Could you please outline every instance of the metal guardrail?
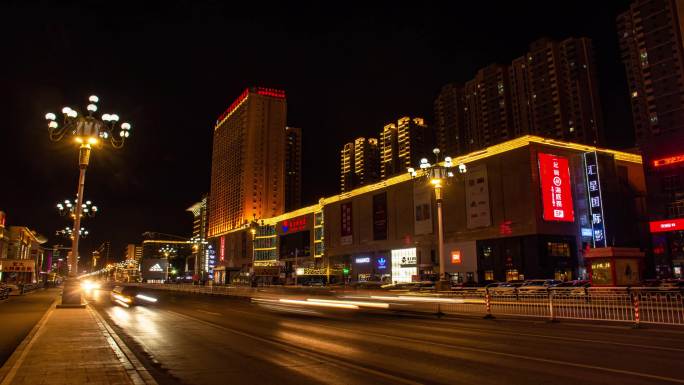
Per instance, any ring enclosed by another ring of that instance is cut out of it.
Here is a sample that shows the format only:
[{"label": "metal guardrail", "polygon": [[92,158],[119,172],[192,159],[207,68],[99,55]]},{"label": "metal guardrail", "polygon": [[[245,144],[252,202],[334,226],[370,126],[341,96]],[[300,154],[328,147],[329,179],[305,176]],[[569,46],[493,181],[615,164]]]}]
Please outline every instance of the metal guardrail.
[{"label": "metal guardrail", "polygon": [[[405,302],[401,308],[417,311],[444,314],[473,314],[491,318],[498,316],[508,316],[531,317],[553,321],[562,320],[593,320],[632,323],[637,327],[640,323],[684,326],[684,289],[640,288],[544,288],[527,290],[514,288],[498,289],[470,288],[438,293],[383,292],[384,300],[389,295],[399,303],[406,299],[406,295],[425,298],[423,302],[411,302],[408,308]],[[136,284],[144,288],[177,291],[189,293],[257,298],[273,296],[300,294],[306,295],[325,296],[340,294],[337,288],[269,287],[260,288],[227,286],[203,286],[184,284]],[[348,288],[344,293],[349,294]]]}]

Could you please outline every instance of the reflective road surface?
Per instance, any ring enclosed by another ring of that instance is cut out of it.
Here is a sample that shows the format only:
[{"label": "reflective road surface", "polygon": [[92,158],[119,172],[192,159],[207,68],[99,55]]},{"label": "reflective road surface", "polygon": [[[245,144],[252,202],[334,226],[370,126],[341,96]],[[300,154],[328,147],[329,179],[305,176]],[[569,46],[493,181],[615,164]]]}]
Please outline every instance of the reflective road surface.
[{"label": "reflective road surface", "polygon": [[127,308],[110,302],[108,291],[94,291],[90,300],[161,384],[513,384],[653,384],[684,383],[684,330],[659,328],[633,329],[626,325],[617,325],[501,319],[459,318],[439,319],[435,317],[392,314],[381,310],[358,310],[255,304],[245,300],[155,291],[145,292],[159,300],[154,304]]}]

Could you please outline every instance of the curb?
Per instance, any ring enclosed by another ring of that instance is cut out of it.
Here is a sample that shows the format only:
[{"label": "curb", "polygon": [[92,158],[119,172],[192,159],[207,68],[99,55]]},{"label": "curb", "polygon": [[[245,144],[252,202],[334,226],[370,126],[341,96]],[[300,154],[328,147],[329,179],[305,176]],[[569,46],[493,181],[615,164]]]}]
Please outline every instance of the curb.
[{"label": "curb", "polygon": [[31,330],[0,369],[0,385],[6,385],[10,384],[16,374],[17,371],[32,344],[51,314],[56,308],[56,304],[62,298],[59,295],[50,305],[47,311]]},{"label": "curb", "polygon": [[112,349],[123,366],[132,383],[138,385],[158,385],[156,381],[128,347],[127,347],[123,341],[100,314],[89,305],[85,307],[94,317],[97,323]]}]

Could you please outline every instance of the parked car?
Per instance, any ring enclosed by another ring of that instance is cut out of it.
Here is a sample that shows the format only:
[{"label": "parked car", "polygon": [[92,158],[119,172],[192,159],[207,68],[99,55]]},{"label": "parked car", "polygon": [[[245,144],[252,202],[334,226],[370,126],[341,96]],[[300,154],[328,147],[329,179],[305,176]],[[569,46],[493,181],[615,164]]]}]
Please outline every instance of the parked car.
[{"label": "parked car", "polygon": [[9,295],[20,295],[22,294],[22,290],[20,284],[8,283],[7,282],[4,286],[10,290]]},{"label": "parked car", "polygon": [[360,282],[352,282],[350,285],[351,288],[356,289],[381,289],[384,284],[382,282],[378,281],[362,281]]},{"label": "parked car", "polygon": [[554,287],[562,282],[562,281],[551,279],[535,279],[531,280],[527,280],[517,289],[520,291],[526,291],[545,290],[549,288]]},{"label": "parked car", "polygon": [[661,281],[660,283],[660,287],[667,288],[684,288],[684,279],[678,278],[680,279],[666,279]]}]

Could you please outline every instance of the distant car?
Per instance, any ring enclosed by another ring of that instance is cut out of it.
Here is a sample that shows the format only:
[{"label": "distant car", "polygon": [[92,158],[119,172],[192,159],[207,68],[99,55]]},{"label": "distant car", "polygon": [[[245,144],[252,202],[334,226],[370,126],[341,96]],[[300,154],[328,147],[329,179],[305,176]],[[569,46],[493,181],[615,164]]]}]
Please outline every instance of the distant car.
[{"label": "distant car", "polygon": [[484,287],[486,286],[485,282],[481,283],[473,281],[466,281],[468,282],[464,282],[453,284],[452,285],[452,289],[473,288]]},{"label": "distant car", "polygon": [[659,287],[668,288],[684,288],[684,279],[678,278],[680,279],[665,279],[661,281]]},{"label": "distant car", "polygon": [[143,304],[148,304],[157,302],[157,299],[141,292],[139,287],[135,286],[115,286],[110,293],[110,297],[112,301],[126,307],[138,305]]},{"label": "distant car", "polygon": [[362,282],[352,282],[350,285],[351,288],[358,289],[381,289],[383,285],[383,283],[379,281],[364,281]]},{"label": "distant car", "polygon": [[563,282],[562,281],[551,279],[535,279],[533,280],[528,280],[523,283],[518,289],[520,291],[527,291],[544,290],[553,287]]}]

